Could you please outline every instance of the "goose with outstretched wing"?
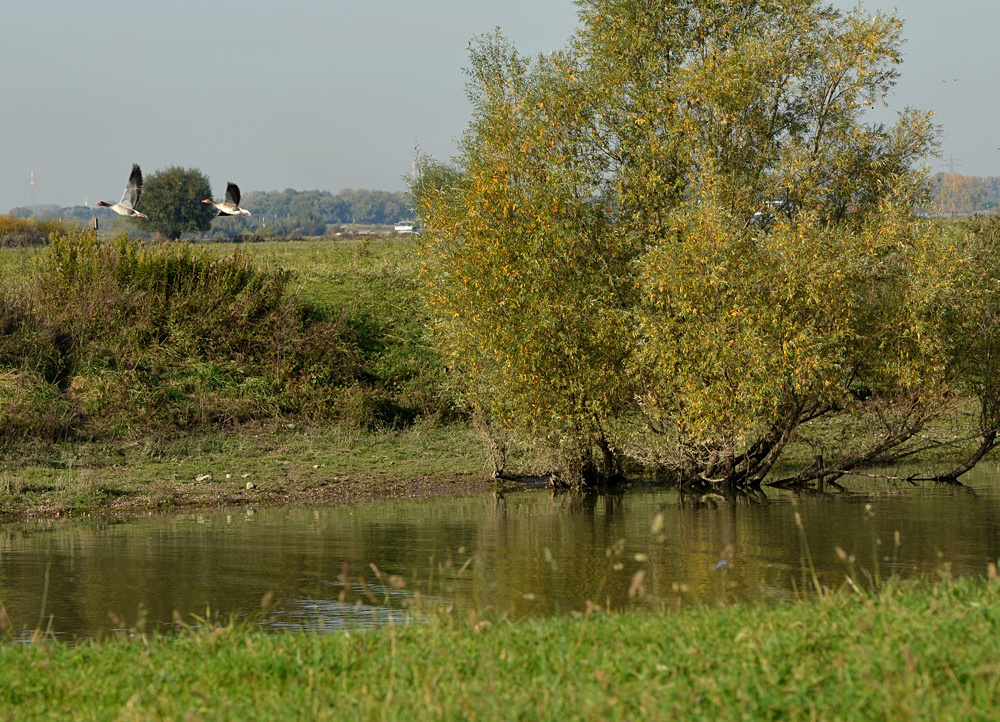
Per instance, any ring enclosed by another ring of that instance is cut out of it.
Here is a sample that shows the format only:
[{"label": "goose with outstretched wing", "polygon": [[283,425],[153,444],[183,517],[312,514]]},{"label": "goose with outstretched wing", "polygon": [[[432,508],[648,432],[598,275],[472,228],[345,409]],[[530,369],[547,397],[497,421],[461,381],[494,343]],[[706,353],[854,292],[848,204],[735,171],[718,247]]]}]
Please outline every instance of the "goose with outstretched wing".
[{"label": "goose with outstretched wing", "polygon": [[146,218],[148,217],[136,209],[140,199],[143,181],[139,164],[133,164],[129,180],[120,202],[114,204],[104,201],[97,201],[98,206],[107,207],[116,213],[127,217]]},{"label": "goose with outstretched wing", "polygon": [[213,199],[206,199],[201,202],[211,205],[217,209],[219,215],[239,215],[250,216],[250,212],[239,207],[240,197],[240,191],[236,183],[228,182],[224,201],[217,201]]}]

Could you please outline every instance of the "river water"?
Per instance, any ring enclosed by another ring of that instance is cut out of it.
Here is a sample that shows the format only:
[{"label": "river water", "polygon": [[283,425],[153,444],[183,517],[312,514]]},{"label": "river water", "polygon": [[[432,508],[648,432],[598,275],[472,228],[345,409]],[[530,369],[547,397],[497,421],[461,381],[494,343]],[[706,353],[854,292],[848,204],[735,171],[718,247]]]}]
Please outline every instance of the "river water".
[{"label": "river water", "polygon": [[0,628],[23,638],[39,628],[66,640],[89,638],[129,629],[168,632],[176,625],[224,620],[232,614],[271,629],[339,629],[387,623],[417,604],[516,617],[604,609],[657,608],[740,600],[770,603],[809,594],[816,584],[834,588],[851,580],[861,588],[892,575],[983,574],[1000,555],[1000,467],[982,464],[957,487],[879,478],[851,478],[844,489],[820,494],[772,490],[733,499],[638,485],[617,494],[556,494],[543,489],[460,498],[376,503],[361,506],[248,508],[163,514],[121,521],[87,519],[0,525]]}]

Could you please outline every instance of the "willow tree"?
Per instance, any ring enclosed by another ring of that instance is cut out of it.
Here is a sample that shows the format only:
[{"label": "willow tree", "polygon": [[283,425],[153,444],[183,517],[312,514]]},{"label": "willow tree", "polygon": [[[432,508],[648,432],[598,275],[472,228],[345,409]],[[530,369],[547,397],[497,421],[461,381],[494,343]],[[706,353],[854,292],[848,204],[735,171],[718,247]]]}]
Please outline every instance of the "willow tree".
[{"label": "willow tree", "polygon": [[911,272],[926,238],[911,213],[927,187],[917,162],[934,148],[934,128],[928,115],[907,109],[892,126],[866,122],[865,110],[884,101],[898,77],[902,23],[892,14],[842,13],[813,0],[580,0],[580,27],[566,50],[529,62],[497,34],[472,44],[469,91],[474,111],[450,175],[425,162],[414,194],[429,237],[425,276],[439,342],[449,356],[471,404],[505,426],[575,451],[574,481],[612,475],[625,456],[667,467],[685,479],[734,484],[759,484],[798,427],[826,414],[875,409],[883,427],[862,447],[815,468],[826,475],[882,457],[912,437],[944,404],[946,355],[919,309],[925,306]]},{"label": "willow tree", "polygon": [[949,439],[947,428],[935,438],[923,440],[924,444],[947,443],[961,451],[963,441],[975,442],[964,453],[952,452],[952,465],[933,476],[940,480],[954,480],[973,468],[983,457],[1000,443],[1000,217],[974,218],[961,223],[951,223],[944,230],[936,244],[923,244],[913,283],[922,291],[914,295],[919,301],[918,314],[933,334],[946,364],[945,375],[958,399],[966,401],[962,410],[973,423],[957,427]]},{"label": "willow tree", "polygon": [[470,76],[476,118],[462,145],[461,173],[444,176],[425,163],[421,180],[415,186],[421,216],[431,227],[425,277],[439,339],[458,374],[463,395],[477,413],[494,423],[544,440],[559,453],[566,471],[578,482],[617,473],[618,461],[604,426],[631,402],[623,374],[628,347],[622,333],[634,300],[630,264],[638,253],[634,240],[614,231],[607,202],[591,193],[593,168],[574,157],[581,151],[578,111],[562,70],[566,57],[544,62],[539,72],[529,72],[529,64],[495,35],[473,46]]}]

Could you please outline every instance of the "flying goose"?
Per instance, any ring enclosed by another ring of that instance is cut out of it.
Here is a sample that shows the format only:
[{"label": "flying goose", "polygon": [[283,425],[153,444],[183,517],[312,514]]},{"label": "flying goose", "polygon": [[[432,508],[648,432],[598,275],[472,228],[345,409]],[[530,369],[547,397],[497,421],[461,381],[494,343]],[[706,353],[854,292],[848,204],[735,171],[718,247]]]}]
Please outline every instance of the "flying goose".
[{"label": "flying goose", "polygon": [[142,173],[138,164],[133,164],[132,169],[127,186],[119,203],[113,204],[103,201],[98,201],[97,205],[109,208],[117,214],[129,217],[147,218],[146,215],[136,210],[142,191]]},{"label": "flying goose", "polygon": [[250,216],[250,212],[239,207],[240,197],[240,190],[236,184],[229,182],[227,185],[224,201],[216,201],[212,199],[206,199],[201,202],[210,204],[218,210],[218,215],[241,215]]}]

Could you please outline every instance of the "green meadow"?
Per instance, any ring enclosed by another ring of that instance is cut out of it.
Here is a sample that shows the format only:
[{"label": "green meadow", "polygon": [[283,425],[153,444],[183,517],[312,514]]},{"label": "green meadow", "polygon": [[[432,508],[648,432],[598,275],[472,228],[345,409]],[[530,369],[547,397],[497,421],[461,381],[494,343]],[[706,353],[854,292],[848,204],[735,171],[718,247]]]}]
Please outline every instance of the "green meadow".
[{"label": "green meadow", "polygon": [[356,719],[389,720],[484,719],[591,720],[677,719],[732,720],[787,719],[994,719],[1000,699],[1000,658],[995,641],[1000,623],[1000,588],[995,580],[952,580],[945,576],[927,583],[889,583],[874,594],[840,592],[781,606],[702,606],[672,611],[532,619],[511,622],[486,616],[460,618],[443,612],[411,612],[413,622],[366,630],[264,634],[247,623],[181,629],[175,638],[151,638],[138,628],[108,640],[73,645],[43,641],[0,644],[4,676],[0,686],[0,707],[9,719]]},{"label": "green meadow", "polygon": [[[0,397],[5,405],[3,455],[0,461],[0,512],[7,518],[117,513],[191,505],[359,500],[419,489],[422,481],[447,479],[455,491],[482,488],[487,478],[481,437],[451,406],[439,363],[423,337],[426,319],[417,298],[417,238],[328,240],[212,246],[144,246],[126,238],[92,240],[82,233],[42,249],[0,248],[0,312],[4,325]],[[1000,660],[995,643],[1000,610],[996,579],[952,579],[944,572],[935,579],[821,593],[776,606],[714,605],[512,621],[484,610],[471,616],[418,605],[405,610],[410,622],[339,631],[266,633],[251,620],[179,619],[174,635],[151,636],[140,625],[102,640],[58,641],[40,629],[29,639],[10,629],[1,647],[0,709],[8,719],[675,719],[991,719],[1000,700]],[[528,453],[511,462],[514,472],[541,468]]]},{"label": "green meadow", "polygon": [[404,237],[208,245],[142,243],[126,237],[98,237],[85,232],[58,236],[47,248],[0,247],[0,410],[0,513],[5,516],[85,514],[190,505],[314,498],[321,484],[329,498],[377,495],[378,480],[397,481],[428,476],[479,482],[485,479],[480,438],[456,413],[441,383],[443,368],[423,339],[425,318],[416,293],[418,239]]}]

